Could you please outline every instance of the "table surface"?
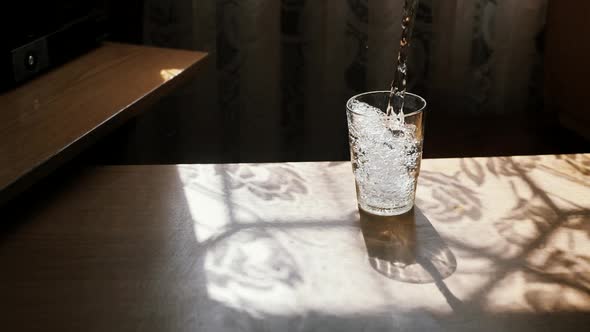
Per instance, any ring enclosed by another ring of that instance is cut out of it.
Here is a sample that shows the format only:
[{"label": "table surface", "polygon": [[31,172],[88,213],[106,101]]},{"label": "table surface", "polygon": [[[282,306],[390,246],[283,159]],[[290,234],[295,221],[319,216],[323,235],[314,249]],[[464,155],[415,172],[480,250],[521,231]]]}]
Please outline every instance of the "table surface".
[{"label": "table surface", "polygon": [[358,213],[350,163],[341,162],[213,165],[122,166],[91,168],[64,180],[44,195],[13,209],[0,234],[0,325],[4,330],[109,331],[115,330],[144,331],[505,331],[586,331],[590,320],[590,155],[545,156],[423,160],[417,196],[417,209],[398,217],[382,218]]},{"label": "table surface", "polygon": [[205,57],[207,53],[111,43],[105,43],[96,49],[43,75],[32,81],[0,95],[0,181],[0,201],[5,200],[49,172],[125,120],[136,115],[148,105],[193,75],[198,63]]}]

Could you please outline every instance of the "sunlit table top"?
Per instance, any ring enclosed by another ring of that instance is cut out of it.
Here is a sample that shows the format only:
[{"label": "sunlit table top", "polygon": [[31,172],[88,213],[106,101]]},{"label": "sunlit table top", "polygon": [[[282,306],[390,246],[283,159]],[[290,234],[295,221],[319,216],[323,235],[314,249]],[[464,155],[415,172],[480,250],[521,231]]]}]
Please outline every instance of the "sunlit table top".
[{"label": "sunlit table top", "polygon": [[65,181],[42,197],[23,204],[26,211],[15,208],[0,235],[0,325],[10,330],[108,331],[113,330],[170,331],[553,331],[585,331],[590,321],[590,155],[545,156],[423,160],[415,209],[402,217],[379,218],[358,212],[350,163],[340,162],[219,165],[116,166],[87,169]]}]

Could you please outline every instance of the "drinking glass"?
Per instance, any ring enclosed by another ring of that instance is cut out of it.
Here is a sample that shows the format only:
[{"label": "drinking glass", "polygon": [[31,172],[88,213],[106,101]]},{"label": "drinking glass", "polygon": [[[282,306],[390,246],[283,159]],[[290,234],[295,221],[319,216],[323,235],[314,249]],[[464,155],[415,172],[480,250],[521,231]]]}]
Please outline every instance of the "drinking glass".
[{"label": "drinking glass", "polygon": [[426,101],[418,95],[406,93],[404,100],[404,117],[394,115],[386,116],[387,105],[390,91],[372,91],[356,95],[347,101],[347,116],[349,132],[349,140],[352,164],[356,185],[357,199],[359,207],[366,212],[378,215],[389,216],[402,214],[410,210],[414,205],[416,185],[421,162],[424,130],[424,115],[426,107]]}]

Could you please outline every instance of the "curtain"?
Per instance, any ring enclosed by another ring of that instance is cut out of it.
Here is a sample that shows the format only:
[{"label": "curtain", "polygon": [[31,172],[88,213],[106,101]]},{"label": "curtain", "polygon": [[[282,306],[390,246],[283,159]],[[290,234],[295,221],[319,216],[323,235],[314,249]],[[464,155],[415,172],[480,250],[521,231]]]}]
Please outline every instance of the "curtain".
[{"label": "curtain", "polygon": [[[431,92],[434,98],[455,100],[453,109],[479,113],[519,113],[530,107],[538,107],[542,82],[542,53],[543,29],[545,22],[546,0],[450,0],[433,2],[433,37],[432,42],[433,50],[430,62],[432,63]],[[537,101],[534,105],[527,105],[528,100]]]},{"label": "curtain", "polygon": [[[388,89],[391,80],[399,42],[402,0],[175,0],[148,0],[145,5],[144,37],[147,44],[205,50],[211,53],[210,64],[213,68],[207,75],[205,87],[194,87],[208,91],[199,98],[208,98],[208,111],[220,118],[222,132],[220,136],[234,161],[265,160],[346,159],[346,126],[344,114],[346,99],[356,93],[372,89]],[[547,0],[421,0],[412,42],[412,53],[409,66],[409,90],[425,96],[437,111],[456,114],[488,114],[512,115],[540,107],[542,70],[542,37]],[[178,125],[188,127],[195,125],[188,116]]]}]

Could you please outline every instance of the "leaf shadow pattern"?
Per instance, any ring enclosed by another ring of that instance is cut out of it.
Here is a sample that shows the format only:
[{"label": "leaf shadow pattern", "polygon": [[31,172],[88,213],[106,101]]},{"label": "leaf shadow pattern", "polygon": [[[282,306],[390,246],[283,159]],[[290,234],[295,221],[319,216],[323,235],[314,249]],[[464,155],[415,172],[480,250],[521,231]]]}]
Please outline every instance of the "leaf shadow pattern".
[{"label": "leaf shadow pattern", "polygon": [[550,248],[540,257],[535,257],[528,262],[526,279],[530,281],[543,281],[543,278],[551,276],[552,279],[561,281],[569,286],[583,291],[590,295],[590,261],[590,257],[586,255],[570,252],[555,248]]},{"label": "leaf shadow pattern", "polygon": [[478,186],[480,186],[484,183],[485,179],[485,173],[484,169],[480,163],[476,160],[472,158],[462,158],[460,162],[460,167],[462,172]]},{"label": "leaf shadow pattern", "polygon": [[554,220],[558,217],[554,210],[542,204],[536,204],[524,198],[519,198],[518,202],[509,214],[503,217],[498,221],[494,223],[496,230],[505,240],[514,245],[521,246],[526,245],[542,234],[550,229],[550,220]]},{"label": "leaf shadow pattern", "polygon": [[439,172],[421,171],[419,179],[419,185],[428,188],[430,194],[427,199],[417,198],[416,200],[417,204],[432,213],[437,215],[438,220],[449,222],[455,222],[467,218],[474,220],[480,220],[482,216],[482,204],[478,193],[474,190],[461,183],[459,178],[460,174],[459,172],[451,176]]},{"label": "leaf shadow pattern", "polygon": [[550,167],[546,165],[541,166],[543,170],[552,174],[576,183],[588,186],[590,186],[590,156],[586,155],[574,154],[576,155],[556,155],[556,161],[560,161],[560,167]]},{"label": "leaf shadow pattern", "polygon": [[[296,294],[311,281],[304,263],[305,252],[295,248],[331,246],[318,236],[307,236],[312,233],[337,232],[351,227],[352,216],[343,212],[339,219],[327,220],[306,215],[289,218],[279,209],[275,209],[275,213],[262,212],[269,203],[275,201],[279,207],[295,208],[300,206],[298,200],[310,192],[305,184],[315,179],[291,164],[230,165],[190,167],[182,172],[185,190],[196,192],[203,203],[194,208],[202,210],[193,214],[196,232],[201,235],[199,249],[207,278],[207,291],[211,299],[229,308],[243,310],[251,316],[259,317],[275,309],[268,307],[268,303],[276,303],[277,307],[287,308],[295,304]],[[208,208],[225,214],[223,221],[209,219],[213,214],[207,212]],[[282,299],[277,301],[277,295]]]},{"label": "leaf shadow pattern", "polygon": [[260,167],[259,165],[237,164],[229,164],[225,165],[215,165],[216,175],[223,176],[229,189],[245,188],[253,194],[262,199],[269,201],[277,199],[290,201],[295,199],[297,195],[307,194],[308,190],[305,184],[305,180],[287,164],[271,164]]},{"label": "leaf shadow pattern", "polygon": [[[524,292],[524,300],[532,309],[540,311],[576,310],[574,303],[588,303],[590,299],[590,263],[590,257],[578,251],[579,241],[582,235],[587,241],[590,236],[590,213],[583,207],[573,204],[566,208],[562,207],[556,203],[556,199],[567,202],[557,195],[546,192],[534,181],[529,172],[537,167],[535,161],[526,159],[524,163],[517,162],[511,158],[497,158],[493,161],[488,161],[488,167],[499,175],[509,178],[514,196],[519,198],[511,211],[494,224],[499,234],[509,243],[518,249],[518,255],[503,261],[503,267],[495,273],[496,277],[486,285],[480,288],[470,301],[479,302],[495,284],[524,265],[523,275],[526,282]],[[531,197],[521,197],[522,189],[531,193]]]},{"label": "leaf shadow pattern", "polygon": [[586,155],[577,154],[573,155],[557,155],[556,158],[560,160],[564,160],[571,168],[575,170],[579,173],[586,176],[590,176],[590,156]]},{"label": "leaf shadow pattern", "polygon": [[524,295],[527,303],[537,311],[566,310],[578,310],[577,304],[590,303],[590,256],[578,247],[581,239],[580,235],[584,235],[586,243],[590,238],[588,231],[590,224],[590,214],[583,216],[575,214],[568,216],[561,216],[563,221],[558,229],[554,230],[550,240],[528,257],[524,276],[529,288]]},{"label": "leaf shadow pattern", "polygon": [[573,311],[584,311],[590,301],[590,257],[586,255],[574,254],[557,249],[552,249],[544,259],[530,264],[524,272],[524,279],[528,285],[524,295],[525,300],[530,307],[538,312]]},{"label": "leaf shadow pattern", "polygon": [[502,176],[506,177],[519,176],[524,173],[527,173],[538,167],[539,163],[541,160],[541,156],[528,156],[527,158],[521,161],[516,165],[513,161],[511,157],[493,157],[487,158],[486,165],[486,169],[492,174],[496,176]]},{"label": "leaf shadow pattern", "polygon": [[[526,281],[523,298],[531,308],[541,308],[546,299],[556,299],[555,306],[565,306],[557,300],[561,293],[574,294],[587,293],[588,267],[584,255],[565,256],[561,254],[554,254],[544,259],[532,259],[539,251],[550,252],[554,249],[544,247],[557,228],[568,228],[587,233],[587,210],[562,210],[552,201],[552,197],[538,188],[527,173],[535,167],[523,169],[516,163],[503,167],[497,167],[498,174],[512,174],[538,189],[535,200],[517,200],[513,214],[505,217],[507,222],[510,218],[521,219],[533,216],[539,223],[538,230],[531,236],[514,237],[513,243],[524,248],[514,257],[505,259],[498,257],[501,261],[499,271],[494,271],[489,283],[484,284],[468,299],[458,300],[442,281],[456,269],[456,261],[445,260],[451,268],[446,270],[437,267],[437,259],[423,260],[424,254],[417,254],[420,250],[420,228],[415,225],[413,236],[410,228],[404,229],[403,223],[397,223],[396,229],[376,236],[366,235],[364,230],[365,241],[372,236],[375,243],[365,243],[370,256],[376,257],[371,265],[378,272],[397,281],[395,271],[406,265],[420,265],[423,273],[413,277],[413,282],[434,282],[455,312],[468,312],[467,308],[478,307],[480,303],[499,282],[516,270],[522,271],[524,261]],[[288,258],[292,253],[282,251],[281,234],[290,227],[313,227],[308,221],[297,222],[282,224],[262,221],[253,225],[238,223],[228,225],[223,234],[207,244],[208,247],[219,245],[212,260],[208,262],[218,289],[233,289],[235,294],[242,294],[241,290],[259,290],[261,297],[282,287],[295,288],[306,281],[296,259]],[[441,187],[450,183],[460,185],[459,180],[466,181],[461,172],[450,176],[434,172],[423,172],[431,185]],[[270,199],[266,196],[259,196],[243,183],[233,183],[228,179],[226,191],[233,192],[230,188],[243,189],[263,201],[283,198],[282,194]],[[481,202],[476,192],[459,187],[455,189],[468,197],[460,197],[481,208]],[[260,238],[265,246],[257,259],[259,248],[249,247],[254,242],[251,238]],[[241,301],[232,308],[246,308],[249,300],[237,297],[235,301]],[[277,252],[283,258],[275,260],[268,256],[272,252]],[[225,245],[234,241],[238,248],[226,250]],[[230,197],[226,197],[228,205],[239,208]],[[227,277],[242,272],[242,277],[233,280]],[[220,172],[216,174],[227,179],[227,172]],[[377,248],[379,241],[391,243]],[[262,314],[252,308],[249,312],[254,315]],[[260,179],[268,179],[265,174],[257,173]],[[479,178],[478,171],[472,171],[474,177]],[[558,266],[565,266],[566,270],[560,271]],[[361,228],[366,226],[361,219]],[[555,288],[556,283],[563,288]],[[240,174],[234,170],[231,174]]]},{"label": "leaf shadow pattern", "polygon": [[[520,246],[525,246],[544,234],[551,232],[570,230],[575,232],[580,231],[585,233],[586,237],[590,237],[589,212],[580,206],[570,203],[575,208],[564,208],[557,205],[553,200],[562,198],[554,194],[551,196],[537,185],[527,173],[529,169],[523,168],[512,160],[508,160],[508,168],[517,172],[510,183],[512,191],[518,201],[508,215],[504,216],[501,220],[495,223],[497,230],[508,242]],[[532,197],[522,197],[515,181],[525,184],[532,193]],[[567,232],[570,249],[574,249],[572,232]]]},{"label": "leaf shadow pattern", "polygon": [[263,228],[251,228],[229,234],[229,236],[224,237],[225,241],[219,242],[213,247],[209,248],[210,254],[207,261],[206,269],[211,282],[217,287],[237,289],[254,289],[260,291],[270,291],[278,285],[293,287],[303,282],[303,278],[294,259],[285,247],[269,232]]}]

